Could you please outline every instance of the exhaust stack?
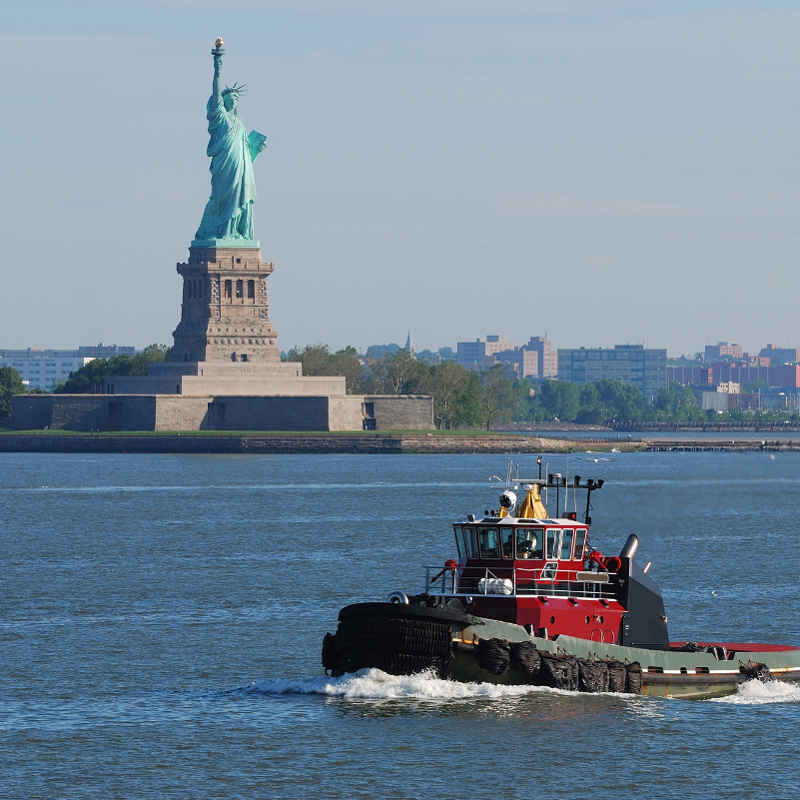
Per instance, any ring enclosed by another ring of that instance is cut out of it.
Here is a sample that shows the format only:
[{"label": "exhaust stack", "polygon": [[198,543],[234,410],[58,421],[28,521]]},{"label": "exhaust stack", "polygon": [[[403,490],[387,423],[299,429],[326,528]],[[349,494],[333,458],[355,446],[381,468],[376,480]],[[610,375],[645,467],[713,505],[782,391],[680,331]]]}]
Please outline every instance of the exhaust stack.
[{"label": "exhaust stack", "polygon": [[639,540],[636,534],[632,533],[627,539],[620,553],[620,558],[624,558],[633,559],[639,545]]}]

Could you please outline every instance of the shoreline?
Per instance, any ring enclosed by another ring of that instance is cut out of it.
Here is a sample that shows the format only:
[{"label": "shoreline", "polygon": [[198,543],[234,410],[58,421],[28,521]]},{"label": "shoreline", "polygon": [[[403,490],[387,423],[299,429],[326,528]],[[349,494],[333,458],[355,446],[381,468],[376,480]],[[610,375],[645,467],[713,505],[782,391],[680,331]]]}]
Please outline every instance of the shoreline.
[{"label": "shoreline", "polygon": [[645,452],[795,452],[800,451],[800,437],[797,439],[765,440],[753,439],[661,439],[649,439],[643,441],[643,448]]},{"label": "shoreline", "polygon": [[0,452],[99,453],[193,453],[325,454],[367,453],[386,454],[419,453],[564,453],[592,451],[643,451],[645,442],[620,442],[605,440],[568,440],[504,434],[392,433],[331,434],[322,432],[284,433],[228,433],[224,432],[154,433],[150,432],[130,433],[85,433],[53,431],[16,433],[0,433]]},{"label": "shoreline", "polygon": [[508,434],[445,433],[399,433],[259,432],[186,432],[160,433],[146,432],[90,433],[63,431],[38,431],[34,432],[0,432],[0,452],[87,453],[305,454],[417,454],[434,453],[451,454],[466,453],[529,454],[594,452],[800,452],[800,439],[745,439],[725,438],[703,439],[657,439],[620,441],[605,439],[559,439]]}]

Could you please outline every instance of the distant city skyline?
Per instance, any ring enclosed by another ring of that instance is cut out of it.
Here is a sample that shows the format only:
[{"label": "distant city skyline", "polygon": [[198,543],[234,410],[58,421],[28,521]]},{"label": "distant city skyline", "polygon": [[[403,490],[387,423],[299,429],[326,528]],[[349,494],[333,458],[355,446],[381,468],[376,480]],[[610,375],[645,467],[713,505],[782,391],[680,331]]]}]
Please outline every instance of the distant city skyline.
[{"label": "distant city skyline", "polygon": [[0,63],[10,76],[6,102],[24,124],[3,126],[0,141],[6,156],[0,211],[5,280],[0,299],[1,346],[65,348],[96,341],[169,344],[179,317],[180,283],[174,264],[184,261],[210,189],[204,120],[209,78],[209,51],[217,34],[226,38],[226,75],[252,84],[241,102],[242,118],[268,135],[267,149],[258,158],[255,230],[266,258],[275,262],[270,311],[283,349],[324,341],[334,349],[403,340],[409,328],[418,351],[499,332],[519,344],[546,332],[556,348],[641,344],[687,355],[719,339],[734,340],[752,353],[768,342],[790,347],[795,342],[800,230],[800,106],[790,101],[800,86],[800,12],[777,2],[682,0],[667,6],[574,0],[492,3],[487,0],[411,0],[400,8],[362,1],[231,2],[224,8],[146,1],[125,7],[89,0],[79,7],[11,1],[4,6]]},{"label": "distant city skyline", "polygon": [[[612,350],[619,347],[644,346],[641,342],[634,343],[628,342],[616,343],[610,346],[589,342],[582,342],[572,347],[563,346],[545,336],[529,336],[527,341],[515,342],[501,333],[488,334],[483,337],[477,336],[469,339],[418,347],[414,341],[413,331],[407,331],[404,345],[399,339],[385,342],[373,342],[361,347],[353,345],[334,346],[324,341],[303,343],[300,347],[319,345],[324,345],[332,352],[348,346],[354,346],[359,354],[379,358],[385,354],[408,349],[410,340],[413,353],[436,353],[448,351],[455,361],[459,345],[481,342],[485,344],[487,340],[499,340],[499,344],[489,348],[489,353],[508,348],[523,349],[530,346],[534,340],[542,339],[548,341],[553,350],[583,348]],[[793,347],[791,343],[765,342],[749,350],[733,340],[717,340],[700,344],[686,353],[672,353],[667,350],[667,358],[673,360],[687,359],[714,360],[729,358],[736,359],[764,355],[769,348],[777,353],[796,353],[800,361],[800,347]],[[44,355],[57,352],[61,355],[68,353],[86,355],[91,352],[92,356],[139,352],[149,345],[156,344],[170,346],[171,342],[148,342],[144,344],[104,345],[102,341],[95,345],[73,343],[65,348],[48,344],[24,344],[19,347],[3,347],[0,341],[0,356],[22,355],[27,351]],[[287,353],[291,348],[281,347],[282,353]],[[99,353],[105,349],[109,353]]]}]

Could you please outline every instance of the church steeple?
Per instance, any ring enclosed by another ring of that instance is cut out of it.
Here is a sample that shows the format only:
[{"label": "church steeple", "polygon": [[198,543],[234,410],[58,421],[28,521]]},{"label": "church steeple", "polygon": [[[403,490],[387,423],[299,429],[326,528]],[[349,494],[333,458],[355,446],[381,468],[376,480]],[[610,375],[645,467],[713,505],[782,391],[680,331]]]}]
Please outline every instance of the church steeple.
[{"label": "church steeple", "polygon": [[407,338],[404,349],[408,352],[413,359],[415,356],[414,345],[411,336],[410,329],[408,332]]}]

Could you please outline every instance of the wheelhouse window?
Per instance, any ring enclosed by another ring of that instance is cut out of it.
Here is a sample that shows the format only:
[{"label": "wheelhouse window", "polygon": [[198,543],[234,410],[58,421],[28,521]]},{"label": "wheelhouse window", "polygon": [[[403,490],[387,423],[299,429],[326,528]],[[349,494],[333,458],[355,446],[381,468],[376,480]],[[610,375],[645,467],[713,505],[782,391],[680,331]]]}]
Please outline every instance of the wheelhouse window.
[{"label": "wheelhouse window", "polygon": [[540,528],[516,528],[516,557],[519,559],[544,559],[544,529]]},{"label": "wheelhouse window", "polygon": [[559,549],[560,529],[547,529],[546,534],[546,558],[551,559],[555,559],[559,557]]},{"label": "wheelhouse window", "polygon": [[468,527],[454,526],[456,542],[459,556],[462,559],[473,559],[478,557],[478,552],[474,529]]},{"label": "wheelhouse window", "polygon": [[561,544],[559,558],[562,560],[570,560],[572,551],[573,539],[574,532],[573,529],[563,529],[561,532]]},{"label": "wheelhouse window", "polygon": [[478,539],[481,558],[500,558],[500,542],[498,530],[495,528],[479,528]]},{"label": "wheelhouse window", "polygon": [[576,560],[583,560],[585,547],[586,543],[587,533],[586,529],[578,529],[575,531],[574,552],[573,558]]},{"label": "wheelhouse window", "polygon": [[501,527],[500,530],[502,558],[510,559],[514,557],[514,530],[510,527]]}]

